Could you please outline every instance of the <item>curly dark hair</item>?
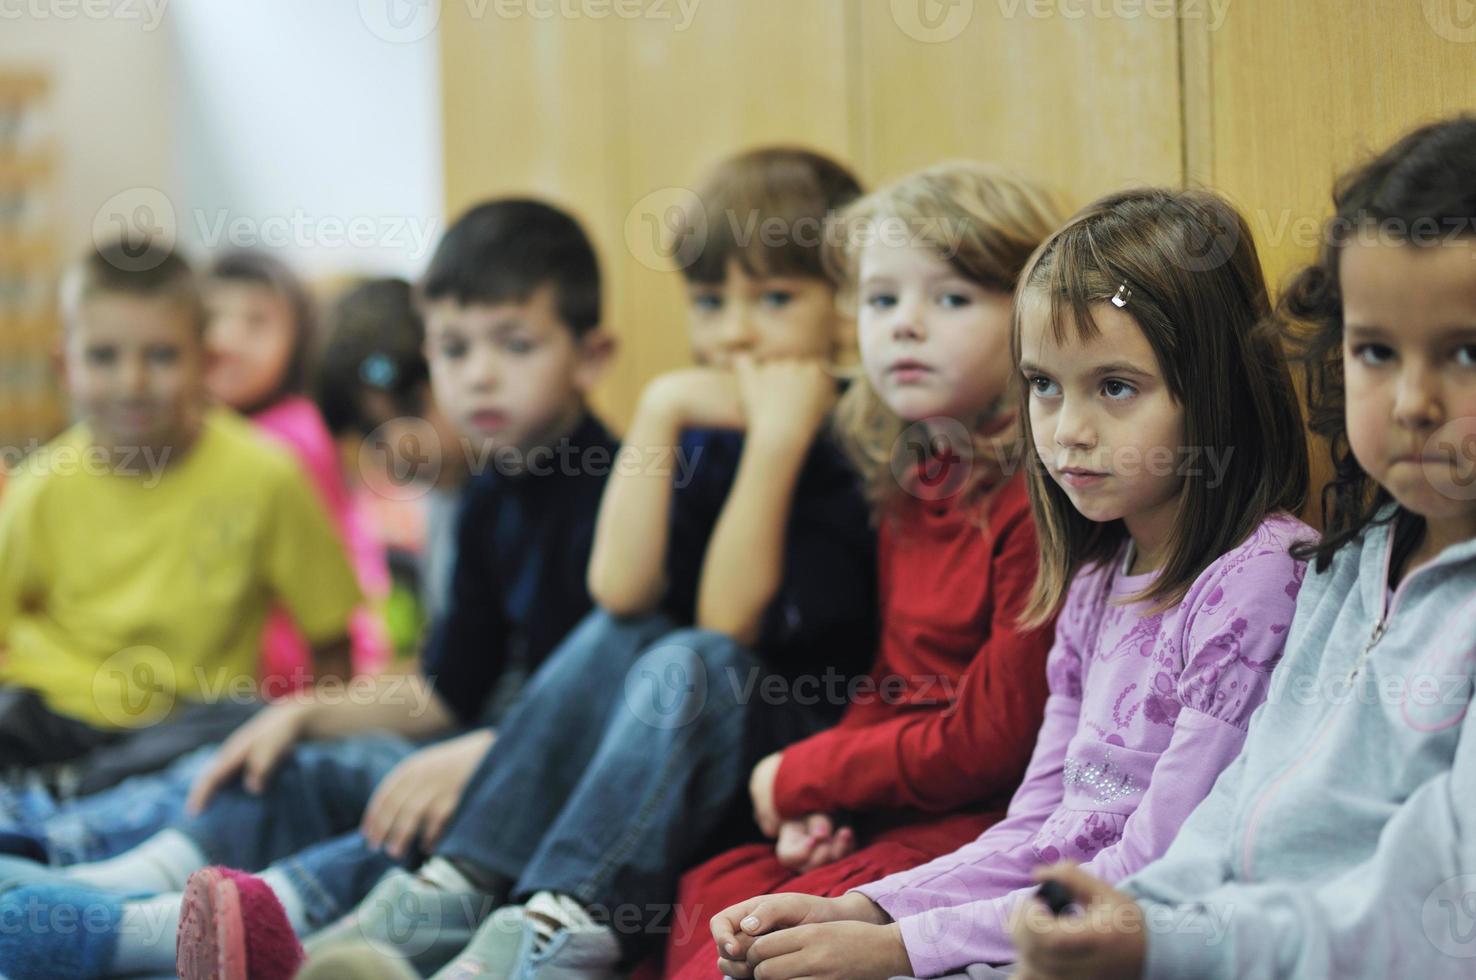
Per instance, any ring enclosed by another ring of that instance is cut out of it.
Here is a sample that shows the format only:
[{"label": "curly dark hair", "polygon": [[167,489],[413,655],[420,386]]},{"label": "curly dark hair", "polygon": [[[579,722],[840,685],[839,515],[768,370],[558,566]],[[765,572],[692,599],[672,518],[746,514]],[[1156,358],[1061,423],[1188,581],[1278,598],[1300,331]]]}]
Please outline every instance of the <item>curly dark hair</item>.
[{"label": "curly dark hair", "polygon": [[1396,503],[1391,493],[1362,470],[1352,452],[1346,428],[1343,363],[1344,323],[1339,261],[1343,245],[1360,232],[1376,228],[1379,235],[1416,248],[1444,240],[1444,232],[1471,234],[1476,226],[1476,116],[1464,115],[1416,128],[1374,158],[1338,178],[1333,191],[1334,217],[1328,222],[1317,259],[1294,276],[1278,305],[1277,313],[1290,346],[1305,375],[1309,428],[1329,444],[1334,477],[1323,487],[1321,502],[1324,531],[1321,541],[1300,543],[1292,552],[1302,559],[1315,559],[1317,571],[1324,570],[1337,550],[1361,536],[1368,527],[1392,522],[1395,526],[1395,567],[1401,567],[1422,537],[1424,519]]}]

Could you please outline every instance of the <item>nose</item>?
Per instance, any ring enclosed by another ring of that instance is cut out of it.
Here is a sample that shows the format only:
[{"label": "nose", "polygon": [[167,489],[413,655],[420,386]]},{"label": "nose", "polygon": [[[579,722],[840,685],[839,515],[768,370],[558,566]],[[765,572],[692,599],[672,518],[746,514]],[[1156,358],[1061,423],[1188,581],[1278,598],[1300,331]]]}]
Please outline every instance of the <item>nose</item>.
[{"label": "nose", "polygon": [[491,344],[472,344],[467,356],[466,371],[466,379],[472,389],[483,393],[493,391],[500,387],[501,373],[501,365],[497,355],[491,348]]},{"label": "nose", "polygon": [[124,394],[137,397],[147,394],[148,386],[148,371],[143,354],[134,354],[121,358],[119,379]]},{"label": "nose", "polygon": [[740,353],[753,347],[754,334],[751,311],[747,304],[739,302],[726,304],[718,333],[718,342],[721,349],[727,354]]},{"label": "nose", "polygon": [[919,304],[915,298],[903,297],[898,303],[893,313],[892,336],[895,341],[920,341],[926,339],[926,331]]},{"label": "nose", "polygon": [[1425,430],[1437,427],[1442,422],[1443,412],[1438,375],[1419,363],[1410,363],[1400,372],[1393,410],[1395,422],[1406,428],[1417,430]]},{"label": "nose", "polygon": [[1093,426],[1087,412],[1074,405],[1071,399],[1063,397],[1061,406],[1056,415],[1055,443],[1059,448],[1069,450],[1087,450],[1095,448],[1097,440]]}]

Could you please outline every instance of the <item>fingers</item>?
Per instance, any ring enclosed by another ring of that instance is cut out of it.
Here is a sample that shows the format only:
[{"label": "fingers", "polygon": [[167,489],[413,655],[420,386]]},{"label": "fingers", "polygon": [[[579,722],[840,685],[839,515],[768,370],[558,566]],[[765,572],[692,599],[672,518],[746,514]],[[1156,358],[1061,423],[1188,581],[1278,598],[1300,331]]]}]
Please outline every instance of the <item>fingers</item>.
[{"label": "fingers", "polygon": [[807,831],[811,837],[817,841],[828,839],[835,830],[828,814],[816,813],[809,816],[805,822]]},{"label": "fingers", "polygon": [[810,853],[805,871],[814,870],[849,856],[855,849],[855,834],[851,828],[845,827],[832,837],[817,844]]},{"label": "fingers", "polygon": [[776,857],[783,866],[792,870],[804,869],[810,862],[816,843],[814,838],[807,830],[805,824],[798,821],[786,821],[780,828],[776,850]]},{"label": "fingers", "polygon": [[238,775],[245,757],[244,744],[228,740],[215,755],[212,761],[196,778],[190,789],[186,804],[186,811],[193,816],[199,815],[217,791]]},{"label": "fingers", "polygon": [[740,960],[746,953],[749,937],[741,933],[739,923],[751,913],[752,909],[762,901],[761,897],[736,904],[713,916],[709,923],[714,940],[720,955],[731,954]]},{"label": "fingers", "polygon": [[749,936],[761,936],[776,930],[788,929],[805,921],[812,897],[795,894],[780,894],[761,897],[738,920],[738,930]]},{"label": "fingers", "polygon": [[262,793],[290,743],[284,743],[276,738],[262,738],[255,741],[248,753],[243,767],[242,782],[247,791],[253,794]]}]

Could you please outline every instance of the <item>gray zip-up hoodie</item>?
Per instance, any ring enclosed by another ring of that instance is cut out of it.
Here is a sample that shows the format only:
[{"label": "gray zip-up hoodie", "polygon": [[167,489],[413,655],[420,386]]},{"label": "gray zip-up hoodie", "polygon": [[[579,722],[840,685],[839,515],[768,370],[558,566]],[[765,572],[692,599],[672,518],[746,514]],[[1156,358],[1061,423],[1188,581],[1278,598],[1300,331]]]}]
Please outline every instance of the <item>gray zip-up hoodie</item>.
[{"label": "gray zip-up hoodie", "polygon": [[1387,587],[1392,533],[1387,523],[1340,550],[1321,575],[1309,568],[1267,700],[1253,715],[1244,749],[1188,819],[1163,858],[1123,883],[1143,908],[1149,931],[1148,978],[1476,978],[1476,723],[1468,712],[1476,669],[1476,540],[1453,546],[1405,577],[1391,596]]}]

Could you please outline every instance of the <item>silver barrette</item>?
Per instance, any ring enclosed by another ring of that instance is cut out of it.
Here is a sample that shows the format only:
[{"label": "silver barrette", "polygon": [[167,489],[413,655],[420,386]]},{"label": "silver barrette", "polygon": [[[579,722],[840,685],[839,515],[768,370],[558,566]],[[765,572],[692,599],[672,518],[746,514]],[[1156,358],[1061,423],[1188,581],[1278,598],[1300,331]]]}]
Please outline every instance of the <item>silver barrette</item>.
[{"label": "silver barrette", "polygon": [[1112,304],[1119,308],[1125,308],[1132,295],[1132,290],[1124,283],[1119,286],[1116,294],[1111,299]]}]

